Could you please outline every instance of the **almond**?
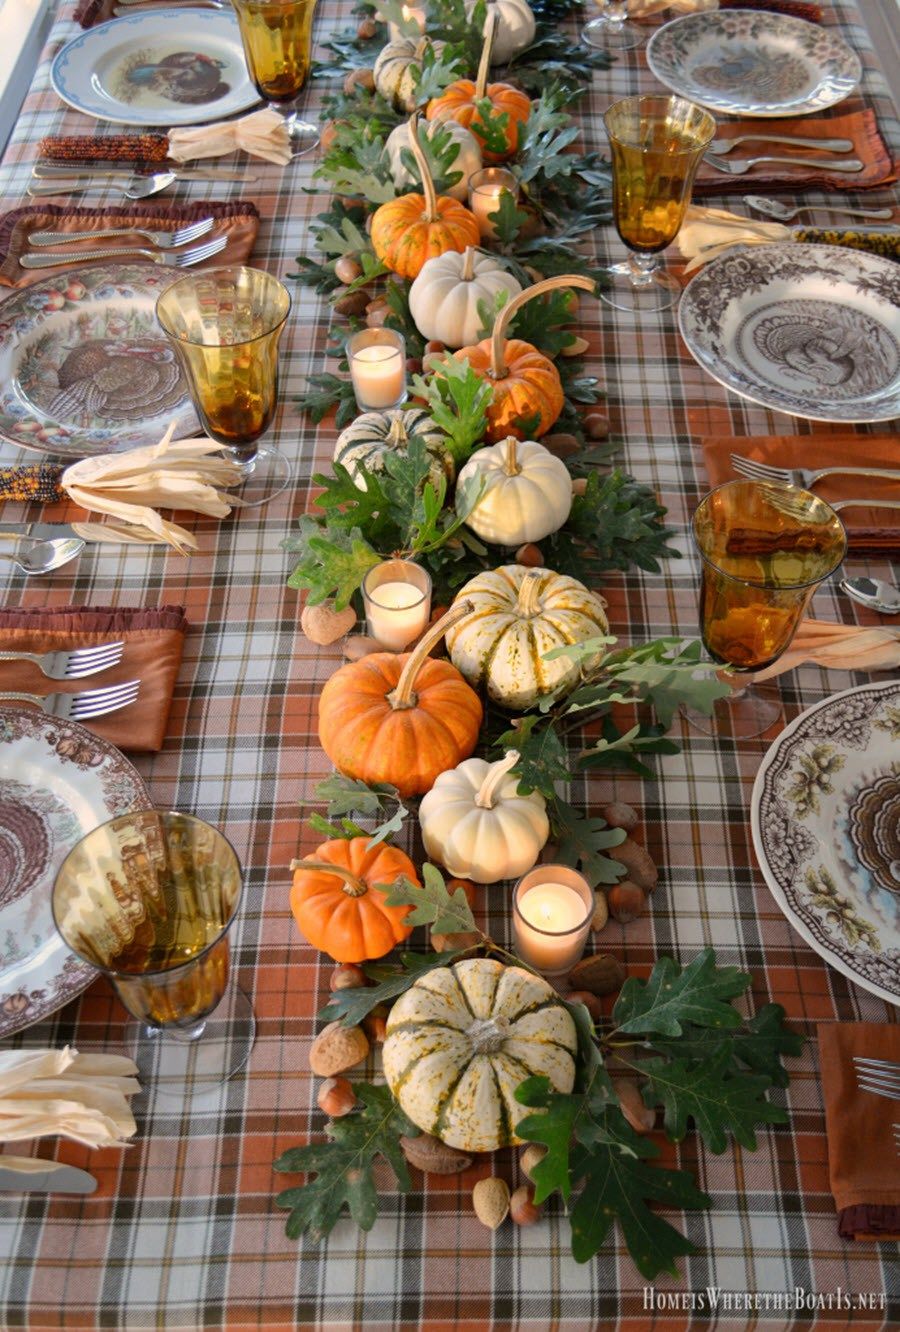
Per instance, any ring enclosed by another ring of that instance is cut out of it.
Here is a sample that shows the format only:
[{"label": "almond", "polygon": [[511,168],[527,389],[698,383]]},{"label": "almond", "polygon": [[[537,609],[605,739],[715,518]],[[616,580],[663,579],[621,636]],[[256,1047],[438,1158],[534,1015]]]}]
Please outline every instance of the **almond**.
[{"label": "almond", "polygon": [[461,1172],[472,1164],[472,1158],[426,1133],[414,1138],[403,1136],[399,1139],[401,1148],[407,1160],[414,1166],[429,1174],[447,1175]]},{"label": "almond", "polygon": [[317,645],[328,645],[339,640],[349,633],[355,625],[357,617],[351,606],[339,611],[334,611],[333,602],[325,602],[317,605],[305,605],[301,613],[300,622],[302,632],[312,642]]},{"label": "almond", "polygon": [[363,1030],[356,1026],[344,1026],[336,1021],[327,1025],[316,1037],[310,1049],[309,1064],[312,1071],[319,1076],[328,1077],[341,1073],[364,1061],[369,1051],[369,1042]]},{"label": "almond", "polygon": [[569,971],[567,979],[573,990],[585,990],[595,995],[602,996],[619,990],[625,978],[625,970],[621,962],[610,954],[597,954],[582,959]]},{"label": "almond", "polygon": [[609,916],[609,909],[605,893],[599,890],[595,892],[595,902],[594,913],[592,918],[591,927],[595,932],[599,932],[606,926]]},{"label": "almond", "polygon": [[479,1220],[489,1229],[496,1230],[509,1213],[510,1197],[509,1188],[505,1180],[499,1177],[492,1176],[478,1181],[473,1188],[472,1197],[474,1211]]}]

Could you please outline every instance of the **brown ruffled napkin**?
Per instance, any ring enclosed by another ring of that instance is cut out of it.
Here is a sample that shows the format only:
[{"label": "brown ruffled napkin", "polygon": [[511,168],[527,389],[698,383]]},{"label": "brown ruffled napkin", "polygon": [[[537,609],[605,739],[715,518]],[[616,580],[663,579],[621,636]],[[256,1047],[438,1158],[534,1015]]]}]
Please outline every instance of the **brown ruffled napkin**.
[{"label": "brown ruffled napkin", "polygon": [[853,1057],[860,1056],[900,1062],[900,1024],[887,1024],[834,1022],[817,1026],[828,1147],[830,1183],[839,1217],[839,1233],[842,1238],[885,1242],[900,1239],[900,1168],[895,1152],[892,1126],[898,1117],[896,1101],[858,1089]]},{"label": "brown ruffled napkin", "polygon": [[[797,167],[762,163],[739,177],[724,173],[703,162],[698,169],[693,188],[694,198],[715,194],[818,189],[833,190],[855,190],[883,186],[895,180],[897,167],[879,130],[874,112],[869,108],[831,118],[805,117],[786,118],[777,122],[777,134],[810,138],[844,138],[853,141],[853,151],[838,155],[822,154],[823,161],[833,157],[856,157],[865,164],[863,170],[854,174],[822,171],[812,167]],[[733,151],[729,159],[768,155],[807,158],[819,156],[816,151],[783,145],[746,142]],[[773,133],[772,122],[755,119],[719,121],[716,137],[730,139],[743,135]]]},{"label": "brown ruffled napkin", "polygon": [[1,650],[37,653],[124,640],[125,646],[121,663],[99,675],[72,681],[49,681],[32,662],[0,662],[0,692],[17,691],[34,693],[71,692],[141,679],[137,701],[115,712],[85,723],[89,730],[126,751],[157,752],[162,746],[182,653],[187,623],[183,607],[165,606],[155,609],[98,607],[69,607],[0,609],[0,646]]},{"label": "brown ruffled napkin", "polygon": [[[867,466],[900,471],[900,449],[897,435],[869,435],[850,432],[796,436],[726,437],[721,435],[701,439],[706,469],[711,485],[716,486],[736,477],[729,455],[734,452],[748,458],[782,467],[825,468],[832,466]],[[853,508],[840,511],[851,549],[900,550],[900,510]],[[838,475],[824,480],[815,486],[815,493],[826,501],[860,498],[900,499],[900,481]]]},{"label": "brown ruffled napkin", "polygon": [[[228,237],[226,247],[204,263],[209,267],[245,263],[250,257],[259,227],[259,212],[255,205],[246,201],[223,202],[201,201],[189,204],[160,203],[153,200],[98,208],[87,208],[48,204],[29,205],[13,210],[0,219],[0,285],[21,288],[78,264],[79,251],[98,247],[94,239],[73,242],[65,246],[66,258],[57,266],[28,271],[20,267],[18,259],[28,249],[27,238],[30,232],[41,230],[68,231],[87,231],[93,228],[138,226],[169,231],[204,217],[215,217],[216,225],[204,240],[221,235]],[[118,237],[109,243],[124,248],[139,248],[147,242],[137,235]]]},{"label": "brown ruffled napkin", "polygon": [[754,674],[754,681],[760,681],[797,668],[806,663],[829,669],[876,671],[896,670],[900,665],[900,629],[888,626],[864,627],[831,623],[805,618],[801,622],[788,650],[769,668]]}]

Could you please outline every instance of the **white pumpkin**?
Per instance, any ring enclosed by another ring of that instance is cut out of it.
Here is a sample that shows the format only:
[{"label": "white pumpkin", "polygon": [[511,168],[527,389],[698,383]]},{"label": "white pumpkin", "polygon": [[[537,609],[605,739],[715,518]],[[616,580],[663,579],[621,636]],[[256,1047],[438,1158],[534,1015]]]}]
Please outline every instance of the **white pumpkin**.
[{"label": "white pumpkin", "polygon": [[[419,124],[418,131],[419,139],[432,139],[446,133],[452,142],[458,145],[458,153],[451,165],[450,172],[462,172],[461,179],[443,193],[463,202],[467,202],[469,177],[482,168],[482,156],[480,144],[473,134],[457,121],[451,120],[446,122],[428,121]],[[404,149],[410,149],[409,122],[403,122],[392,130],[385,144],[385,148],[394,185],[399,190],[419,183],[419,177],[411,173],[403,163],[401,156]]]},{"label": "white pumpkin", "polygon": [[485,541],[504,546],[516,547],[524,543],[539,541],[562,527],[569,515],[572,504],[572,479],[564,463],[541,444],[530,440],[520,441],[511,436],[506,440],[479,450],[470,457],[460,472],[459,484],[481,479],[484,488],[481,497],[466,519],[466,525]]},{"label": "white pumpkin", "polygon": [[521,755],[511,750],[502,761],[491,763],[474,757],[439,775],[432,789],[423,797],[418,814],[426,853],[445,867],[451,875],[485,884],[518,877],[534,866],[549,836],[549,824],[544,796],[535,791],[525,796],[518,795],[519,777],[509,775]]},{"label": "white pumpkin", "polygon": [[453,458],[446,446],[446,435],[436,427],[430,414],[423,408],[397,408],[385,412],[373,411],[363,413],[341,432],[336,442],[333,461],[346,467],[358,489],[366,490],[365,481],[359,469],[362,464],[372,475],[384,472],[386,455],[390,452],[404,453],[411,439],[416,437],[424,440],[427,452],[432,456],[431,479],[436,486],[443,475],[449,484],[454,480],[455,468]]},{"label": "white pumpkin", "polygon": [[[491,57],[491,65],[507,64],[512,58],[526,48],[535,39],[536,23],[534,15],[526,0],[492,0],[487,7],[488,14],[495,11],[498,17]],[[470,11],[474,8],[476,0],[467,0],[466,8]]]},{"label": "white pumpkin", "polygon": [[493,311],[496,293],[507,291],[510,299],[522,290],[519,281],[491,256],[480,252],[470,246],[462,253],[453,251],[427,260],[419,274],[412,283],[408,296],[410,312],[418,330],[426,340],[438,340],[453,349],[476,344],[482,324],[477,304],[483,299]]},{"label": "white pumpkin", "polygon": [[[528,709],[546,694],[573,689],[579,683],[583,668],[564,655],[547,662],[544,655],[552,649],[606,635],[609,629],[603,602],[576,579],[545,569],[528,569],[514,563],[476,576],[460,590],[455,601],[471,601],[473,610],[447,630],[445,641],[453,664],[473,687],[485,686],[489,699],[516,712]],[[585,665],[597,664],[603,653],[599,653]]]},{"label": "white pumpkin", "polygon": [[401,37],[387,43],[382,49],[374,63],[373,74],[376,90],[399,111],[413,112],[417,105],[417,85],[412,71],[422,71],[424,53],[430,44],[437,56],[447,44],[424,37]]},{"label": "white pumpkin", "polygon": [[577,1038],[574,1020],[548,982],[518,967],[506,966],[492,959],[474,958],[431,971],[414,983],[394,1004],[387,1020],[382,1066],[389,1087],[407,1116],[422,1130],[465,1152],[485,1152],[519,1142],[514,1129],[529,1110],[515,1099],[515,1089],[530,1075],[546,1075],[555,1091],[569,1093],[574,1085]]}]

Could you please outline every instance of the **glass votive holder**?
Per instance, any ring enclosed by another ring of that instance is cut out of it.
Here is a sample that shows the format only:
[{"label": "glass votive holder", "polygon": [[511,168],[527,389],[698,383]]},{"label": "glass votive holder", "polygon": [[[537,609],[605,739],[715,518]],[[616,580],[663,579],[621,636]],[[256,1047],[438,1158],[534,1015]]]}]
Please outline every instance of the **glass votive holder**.
[{"label": "glass votive holder", "polygon": [[513,918],[516,954],[525,962],[544,975],[555,976],[567,973],[583,955],[595,905],[593,892],[584,876],[569,867],[558,864],[539,864],[518,881],[513,893]]},{"label": "glass votive holder", "polygon": [[473,173],[469,180],[469,207],[476,219],[482,239],[488,240],[494,238],[496,234],[494,224],[489,220],[489,216],[497,212],[500,206],[501,198],[504,193],[511,195],[514,202],[517,198],[519,191],[518,180],[512,172],[502,167],[488,167]]},{"label": "glass votive holder", "polygon": [[[426,24],[426,12],[424,7],[418,6],[410,6],[403,4],[401,12],[405,26],[414,21],[420,33],[424,33]],[[388,23],[388,35],[389,41],[404,40],[409,34],[402,31],[399,25],[392,23]]]},{"label": "glass votive holder", "polygon": [[407,391],[405,339],[401,333],[390,328],[360,330],[348,339],[347,350],[352,384],[357,403],[361,410],[383,410],[397,407],[406,399]]},{"label": "glass votive holder", "polygon": [[375,566],[365,577],[362,588],[369,635],[389,650],[399,652],[420,636],[429,624],[431,612],[432,585],[429,574],[420,566],[409,560],[392,559]]}]

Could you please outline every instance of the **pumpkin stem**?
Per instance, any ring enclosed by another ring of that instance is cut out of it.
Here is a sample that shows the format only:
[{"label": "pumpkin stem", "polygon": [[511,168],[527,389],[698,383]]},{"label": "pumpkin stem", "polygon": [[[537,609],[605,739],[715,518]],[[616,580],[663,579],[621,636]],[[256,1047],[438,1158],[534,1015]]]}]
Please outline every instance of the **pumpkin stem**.
[{"label": "pumpkin stem", "polygon": [[425,202],[424,221],[431,223],[439,219],[439,214],[437,206],[437,197],[434,185],[424,153],[419,142],[417,129],[418,121],[418,114],[413,114],[409,121],[409,131],[410,147],[419,170]]},{"label": "pumpkin stem", "polygon": [[474,263],[475,251],[473,246],[467,246],[463,255],[463,263],[460,276],[462,281],[468,282],[473,280],[474,276]]},{"label": "pumpkin stem", "polygon": [[491,764],[483,782],[476,795],[474,803],[478,808],[493,809],[499,788],[503,780],[520,759],[520,753],[515,750],[509,750],[503,759]]},{"label": "pumpkin stem", "polygon": [[367,884],[347,868],[327,861],[310,858],[292,860],[290,867],[291,871],[299,869],[315,872],[320,872],[333,875],[343,880],[342,889],[349,897],[356,898],[363,896],[368,890]]},{"label": "pumpkin stem", "polygon": [[478,101],[484,98],[486,91],[490,62],[498,18],[497,9],[490,9],[487,15],[483,32],[483,45],[475,82],[474,100]]},{"label": "pumpkin stem", "polygon": [[405,427],[402,413],[398,412],[393,418],[388,432],[385,438],[385,444],[393,448],[404,445],[408,442],[408,433]]},{"label": "pumpkin stem", "polygon": [[407,709],[416,706],[417,699],[414,690],[415,681],[431,650],[448,629],[474,610],[472,601],[464,600],[453,605],[442,618],[427,630],[412,652],[408,654],[396,688],[386,696],[393,709]]},{"label": "pumpkin stem", "polygon": [[504,356],[507,330],[512,318],[519,309],[533,298],[554,290],[566,287],[576,287],[592,293],[596,293],[596,286],[593,280],[583,275],[559,275],[538,282],[513,297],[498,314],[494,324],[491,339],[491,362],[490,377],[496,380],[505,378],[508,374]]},{"label": "pumpkin stem", "polygon": [[520,474],[521,468],[518,463],[517,452],[518,440],[513,436],[507,436],[505,443],[505,452],[504,471],[505,475],[512,477]]},{"label": "pumpkin stem", "polygon": [[528,571],[525,575],[520,586],[515,610],[515,614],[520,617],[530,617],[540,612],[540,603],[538,595],[539,586],[544,570],[534,569]]},{"label": "pumpkin stem", "polygon": [[493,1018],[477,1020],[467,1029],[466,1034],[471,1042],[474,1055],[488,1055],[500,1052],[509,1036],[509,1020],[501,1015]]}]

